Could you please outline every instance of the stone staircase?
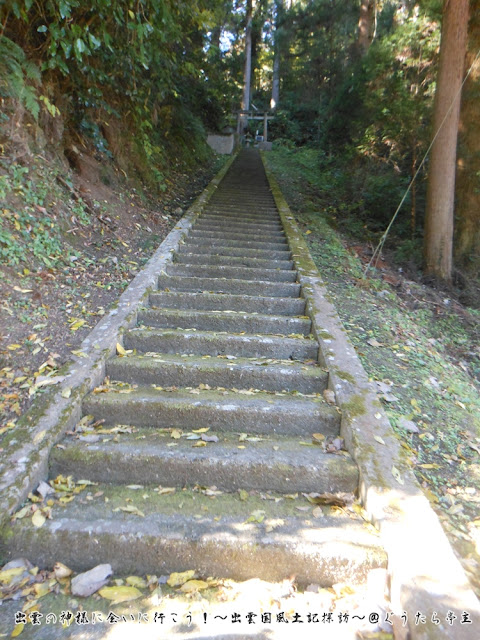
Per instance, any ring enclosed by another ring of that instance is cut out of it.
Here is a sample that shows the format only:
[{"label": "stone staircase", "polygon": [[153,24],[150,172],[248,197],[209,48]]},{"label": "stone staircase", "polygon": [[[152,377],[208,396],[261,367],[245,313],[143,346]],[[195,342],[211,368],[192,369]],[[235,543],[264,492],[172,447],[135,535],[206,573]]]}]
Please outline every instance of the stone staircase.
[{"label": "stone staircase", "polygon": [[82,425],[51,451],[49,477],[66,476],[98,483],[63,505],[53,505],[51,518],[38,530],[29,521],[16,520],[8,544],[10,556],[26,555],[39,566],[51,566],[58,560],[79,571],[107,561],[117,573],[167,573],[195,568],[200,575],[278,580],[294,575],[300,584],[314,583],[327,586],[340,581],[359,582],[370,569],[385,565],[385,555],[374,532],[353,511],[314,505],[316,494],[357,491],[358,469],[346,451],[325,452],[325,447],[312,444],[312,434],[321,444],[339,436],[340,413],[322,397],[328,382],[327,373],[318,365],[318,344],[313,334],[291,252],[258,153],[248,150],[239,155],[164,273],[158,274],[158,290],[150,295],[149,306],[138,311],[138,325],[124,335],[122,352],[107,363],[107,382],[84,398]]}]

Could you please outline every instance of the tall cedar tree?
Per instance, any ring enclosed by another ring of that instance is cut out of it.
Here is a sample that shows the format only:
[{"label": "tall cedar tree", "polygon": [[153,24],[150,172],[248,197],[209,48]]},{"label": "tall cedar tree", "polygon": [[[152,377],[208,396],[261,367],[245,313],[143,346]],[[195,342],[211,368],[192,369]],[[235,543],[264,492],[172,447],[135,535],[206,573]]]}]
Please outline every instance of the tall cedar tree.
[{"label": "tall cedar tree", "polygon": [[466,71],[473,65],[471,72],[463,88],[460,118],[458,155],[456,181],[456,214],[455,255],[456,260],[464,268],[478,269],[480,265],[480,128],[478,123],[480,90],[480,60],[476,59],[480,46],[480,0],[471,0],[468,49],[466,60]]},{"label": "tall cedar tree", "polygon": [[456,151],[460,109],[461,93],[466,48],[469,11],[469,0],[444,0],[439,66],[434,108],[433,131],[439,133],[432,148],[428,179],[424,245],[425,273],[445,282],[451,282],[455,183]]}]

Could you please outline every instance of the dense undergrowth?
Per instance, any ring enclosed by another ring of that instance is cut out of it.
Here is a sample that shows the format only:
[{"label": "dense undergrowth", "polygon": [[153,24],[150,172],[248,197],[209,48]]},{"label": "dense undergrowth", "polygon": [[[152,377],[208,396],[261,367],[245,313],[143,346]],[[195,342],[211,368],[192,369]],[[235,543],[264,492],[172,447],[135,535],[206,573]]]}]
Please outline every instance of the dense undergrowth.
[{"label": "dense undergrowth", "polygon": [[324,161],[320,172],[318,153],[307,150],[287,151],[281,149],[266,155],[288,201],[306,235],[314,259],[326,283],[340,316],[369,376],[376,383],[392,425],[404,448],[408,451],[415,474],[438,513],[476,588],[480,590],[480,520],[478,516],[480,501],[480,311],[461,306],[449,292],[434,290],[404,274],[392,254],[382,257],[377,267],[364,278],[365,268],[371,254],[364,227],[346,201],[342,204],[342,192],[336,191],[336,182],[343,177],[328,170],[328,161]]}]

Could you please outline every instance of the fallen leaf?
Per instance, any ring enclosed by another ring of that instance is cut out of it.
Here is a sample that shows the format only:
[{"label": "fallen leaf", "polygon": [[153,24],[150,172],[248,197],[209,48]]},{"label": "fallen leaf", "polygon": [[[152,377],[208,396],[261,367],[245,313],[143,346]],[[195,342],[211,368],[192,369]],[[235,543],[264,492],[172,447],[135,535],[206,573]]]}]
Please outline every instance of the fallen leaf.
[{"label": "fallen leaf", "polygon": [[46,518],[44,514],[43,514],[41,510],[36,510],[38,511],[35,511],[32,517],[32,522],[35,527],[38,528],[42,527],[45,523],[46,522]]},{"label": "fallen leaf", "polygon": [[143,512],[133,505],[128,505],[119,507],[115,509],[112,510],[115,512],[122,511],[130,514],[135,515],[142,517],[145,517],[145,514]]},{"label": "fallen leaf", "polygon": [[182,431],[177,429],[173,429],[171,432],[171,438],[176,439],[180,439],[182,435]]},{"label": "fallen leaf", "polygon": [[379,436],[375,435],[374,438],[376,441],[383,445],[385,445],[385,441]]},{"label": "fallen leaf", "polygon": [[159,487],[158,490],[158,494],[161,495],[166,495],[175,493],[176,489],[173,487]]},{"label": "fallen leaf", "polygon": [[71,387],[67,387],[61,392],[61,396],[66,399],[70,398],[72,390]]},{"label": "fallen leaf", "polygon": [[119,343],[117,343],[116,346],[116,350],[118,355],[121,356],[126,356],[127,354],[127,353],[123,346]]},{"label": "fallen leaf", "polygon": [[166,583],[172,588],[179,587],[184,584],[188,581],[193,579],[195,575],[195,570],[189,570],[180,573],[176,572],[171,573]]},{"label": "fallen leaf", "polygon": [[334,391],[333,391],[329,389],[325,389],[323,392],[323,396],[325,400],[328,404],[332,404],[332,405],[336,403],[335,395]]},{"label": "fallen leaf", "polygon": [[202,580],[189,580],[180,587],[180,591],[187,593],[191,593],[199,591],[208,588],[210,585],[206,582]]},{"label": "fallen leaf", "polygon": [[72,570],[65,565],[60,562],[56,562],[53,568],[54,573],[57,580],[60,580],[64,578],[68,577],[72,574]]},{"label": "fallen leaf", "polygon": [[256,510],[251,513],[249,517],[245,522],[246,523],[254,522],[259,523],[263,522],[263,521],[265,517],[265,511],[261,510]]},{"label": "fallen leaf", "polygon": [[312,434],[312,441],[316,444],[324,443],[323,442],[325,438],[325,435],[321,433],[316,433]]},{"label": "fallen leaf", "polygon": [[23,631],[25,626],[25,623],[18,623],[20,624],[16,624],[10,636],[12,638],[18,637]]},{"label": "fallen leaf", "polygon": [[382,343],[378,342],[375,338],[371,338],[366,342],[371,346],[375,347],[379,347],[383,346]]},{"label": "fallen leaf", "polygon": [[249,495],[249,494],[246,490],[242,489],[240,489],[239,492],[239,497],[241,501],[245,501],[248,499]]},{"label": "fallen leaf", "polygon": [[135,576],[128,576],[125,581],[127,585],[139,588],[146,588],[148,585],[145,579],[141,577]]},{"label": "fallen leaf", "polygon": [[98,591],[99,595],[104,598],[112,601],[112,604],[116,604],[124,602],[128,602],[137,599],[143,595],[141,591],[134,586],[114,586],[110,587],[104,587]]},{"label": "fallen leaf", "polygon": [[399,484],[404,485],[404,481],[399,470],[394,466],[391,467],[392,474],[395,479]]}]

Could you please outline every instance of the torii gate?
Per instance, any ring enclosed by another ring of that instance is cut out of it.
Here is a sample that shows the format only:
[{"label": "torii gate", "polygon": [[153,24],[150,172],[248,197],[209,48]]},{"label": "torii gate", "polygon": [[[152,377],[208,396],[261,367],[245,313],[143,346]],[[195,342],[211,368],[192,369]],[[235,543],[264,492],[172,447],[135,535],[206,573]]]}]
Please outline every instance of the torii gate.
[{"label": "torii gate", "polygon": [[237,116],[237,134],[241,135],[243,131],[243,122],[247,121],[251,119],[256,120],[263,120],[264,126],[263,141],[266,142],[268,141],[268,121],[276,117],[269,111],[260,111],[248,110],[244,111],[240,110],[236,112]]}]

